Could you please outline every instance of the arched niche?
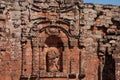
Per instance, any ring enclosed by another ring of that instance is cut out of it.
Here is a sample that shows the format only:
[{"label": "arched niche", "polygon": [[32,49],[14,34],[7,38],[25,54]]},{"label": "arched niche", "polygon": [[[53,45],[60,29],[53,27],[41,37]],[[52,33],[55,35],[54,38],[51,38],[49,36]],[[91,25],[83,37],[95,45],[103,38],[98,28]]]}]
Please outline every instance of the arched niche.
[{"label": "arched niche", "polygon": [[64,49],[63,43],[60,37],[56,36],[48,36],[50,37],[46,38],[45,43],[49,48],[46,54],[46,71],[49,72],[62,72],[63,70],[63,58],[62,60],[63,55],[62,57]]},{"label": "arched niche", "polygon": [[[76,43],[77,43],[77,38],[69,33],[69,31],[68,31],[64,28],[60,26],[51,25],[49,26],[44,26],[43,28],[39,28],[39,24],[38,26],[31,28],[31,33],[34,33],[30,35],[33,35],[32,40],[33,45],[32,49],[33,51],[32,56],[33,56],[32,58],[33,62],[32,60],[33,66],[32,64],[33,73],[38,74],[36,69],[38,69],[39,69],[39,76],[43,78],[48,77],[55,77],[57,76],[55,75],[60,75],[56,77],[66,77],[67,77],[70,72],[70,70],[71,69],[71,71],[74,71],[78,73],[75,68],[71,68],[73,69],[69,68],[71,67],[69,61],[70,63],[70,56],[74,57],[76,54],[77,56],[79,52],[78,48],[75,49],[77,49],[76,53],[74,52],[73,51],[73,56],[69,53],[72,53],[70,48],[71,44],[69,43],[73,43],[72,46],[78,46],[73,44]],[[35,58],[37,57],[39,56],[39,60],[39,61]],[[39,49],[39,55],[38,54],[38,47]],[[38,67],[36,64],[40,65]],[[78,65],[74,65],[77,66],[78,69]],[[35,69],[35,64],[36,66],[36,68]],[[78,60],[78,59],[79,58],[75,59]],[[37,61],[38,63],[35,62]],[[75,64],[74,62],[73,64]]]},{"label": "arched niche", "polygon": [[[39,30],[38,36],[37,36],[39,40],[40,56],[40,77],[43,77],[44,79],[44,76],[50,77],[54,77],[55,75],[55,74],[60,76],[57,77],[66,77],[67,75],[68,68],[67,65],[68,65],[66,59],[69,57],[66,55],[69,54],[68,48],[69,48],[68,44],[69,40],[69,33],[61,27],[53,26],[48,26],[46,27],[45,27]],[[67,53],[66,52],[67,50]]]}]

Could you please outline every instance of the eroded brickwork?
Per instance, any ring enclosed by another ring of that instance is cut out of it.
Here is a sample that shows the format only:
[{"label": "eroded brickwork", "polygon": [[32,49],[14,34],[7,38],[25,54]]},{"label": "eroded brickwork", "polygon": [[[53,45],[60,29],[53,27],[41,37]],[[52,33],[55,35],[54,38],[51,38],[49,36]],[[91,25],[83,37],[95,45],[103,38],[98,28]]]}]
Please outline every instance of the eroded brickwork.
[{"label": "eroded brickwork", "polygon": [[1,0],[0,3],[0,80],[119,80],[120,78],[120,49],[119,51],[120,45],[120,6],[107,5],[89,4],[84,4],[82,0]]}]

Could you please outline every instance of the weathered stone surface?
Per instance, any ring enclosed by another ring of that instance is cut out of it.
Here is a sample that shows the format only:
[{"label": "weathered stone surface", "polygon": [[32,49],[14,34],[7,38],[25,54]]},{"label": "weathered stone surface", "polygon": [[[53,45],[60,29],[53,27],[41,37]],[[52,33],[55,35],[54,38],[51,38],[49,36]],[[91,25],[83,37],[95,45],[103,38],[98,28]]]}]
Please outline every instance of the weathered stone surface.
[{"label": "weathered stone surface", "polygon": [[120,21],[120,6],[107,5],[89,4],[90,3],[84,4],[82,0],[0,0],[0,80],[79,80],[119,80],[120,78]]}]

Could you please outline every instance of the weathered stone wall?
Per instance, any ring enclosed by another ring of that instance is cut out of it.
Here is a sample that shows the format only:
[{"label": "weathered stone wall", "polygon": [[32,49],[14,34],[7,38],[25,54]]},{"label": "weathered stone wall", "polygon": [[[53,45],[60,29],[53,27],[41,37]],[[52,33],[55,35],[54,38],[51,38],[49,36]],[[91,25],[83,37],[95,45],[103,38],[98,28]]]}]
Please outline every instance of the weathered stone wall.
[{"label": "weathered stone wall", "polygon": [[[49,0],[46,2],[38,0],[1,0],[0,3],[0,80],[37,80],[35,79],[44,80],[67,80],[72,78],[74,80],[80,79],[85,80],[120,80],[120,73],[119,75],[120,70],[119,66],[120,62],[120,58],[119,54],[120,52],[119,48],[120,40],[120,6],[107,5],[89,4],[83,4],[81,0],[73,0],[70,2],[67,0],[64,3],[64,0],[51,1]],[[52,62],[56,62],[53,66]]]},{"label": "weathered stone wall", "polygon": [[[81,31],[83,31],[83,39],[86,46],[86,52],[89,52],[86,55],[86,60],[85,60],[86,62],[88,58],[88,54],[91,55],[90,58],[92,60],[94,60],[95,59],[91,57],[96,57],[95,61],[99,60],[98,61],[99,64],[95,64],[96,63],[98,63],[93,61],[90,63],[92,64],[94,63],[95,65],[96,66],[94,69],[93,65],[92,68],[95,70],[93,71],[88,71],[92,69],[85,70],[89,72],[88,74],[90,77],[90,73],[95,72],[91,75],[94,75],[93,79],[89,78],[92,80],[94,80],[97,73],[94,71],[97,70],[99,68],[101,68],[100,72],[102,72],[102,74],[99,74],[98,78],[101,80],[100,78],[102,75],[103,80],[114,80],[120,80],[118,79],[117,78],[117,74],[115,75],[115,71],[114,72],[115,62],[115,57],[113,57],[114,55],[119,54],[119,50],[117,53],[112,52],[111,48],[112,49],[114,49],[115,46],[118,41],[119,43],[119,31],[120,21],[119,23],[120,17],[119,13],[120,9],[119,6],[105,5],[99,5],[89,4],[85,4],[83,8],[83,22],[84,26],[81,28],[85,29]],[[89,68],[90,66],[88,65],[89,63],[85,63]],[[102,67],[97,67],[97,66],[101,66]],[[114,45],[112,48],[113,43]],[[107,52],[106,50],[107,47]],[[115,76],[116,76],[116,79],[115,78]],[[109,49],[110,47],[110,51]],[[91,54],[89,54],[90,52]],[[98,60],[97,58],[98,56]],[[117,69],[116,71],[117,73]],[[88,61],[89,62],[89,59]],[[118,74],[119,76],[119,73]]]}]

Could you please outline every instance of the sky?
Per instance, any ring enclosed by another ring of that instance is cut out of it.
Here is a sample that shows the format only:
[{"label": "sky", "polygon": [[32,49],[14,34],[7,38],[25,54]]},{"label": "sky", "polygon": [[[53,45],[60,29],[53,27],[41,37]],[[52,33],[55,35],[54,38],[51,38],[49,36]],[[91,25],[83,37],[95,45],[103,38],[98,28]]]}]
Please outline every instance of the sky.
[{"label": "sky", "polygon": [[86,3],[90,3],[103,4],[109,4],[116,5],[120,6],[120,0],[83,0],[85,4]]}]

